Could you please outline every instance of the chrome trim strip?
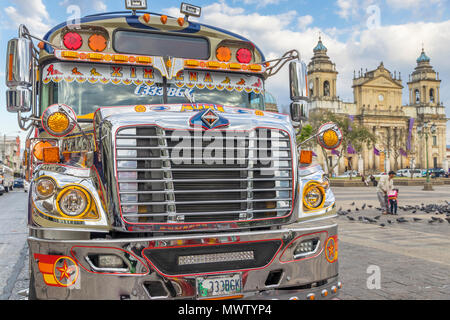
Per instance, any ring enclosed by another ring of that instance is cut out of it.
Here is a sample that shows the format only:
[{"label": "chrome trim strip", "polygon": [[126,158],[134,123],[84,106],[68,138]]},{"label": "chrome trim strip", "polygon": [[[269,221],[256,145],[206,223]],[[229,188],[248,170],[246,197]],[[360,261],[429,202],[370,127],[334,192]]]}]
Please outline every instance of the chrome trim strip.
[{"label": "chrome trim strip", "polygon": [[[221,192],[247,192],[247,189],[211,189],[207,190],[177,190],[172,192],[176,194],[193,193],[200,193]],[[120,194],[164,194],[168,192],[165,190],[150,191],[152,190],[148,191],[120,191]],[[253,193],[254,192],[277,191],[290,191],[293,189],[289,188],[271,188],[269,189],[252,189]]]},{"label": "chrome trim strip", "polygon": [[[198,234],[185,234],[173,236],[158,236],[143,238],[110,239],[98,239],[80,240],[76,240],[77,243],[87,243],[92,245],[104,243],[141,242],[147,243],[150,241],[164,241],[188,239],[194,240],[197,239],[219,237],[228,237],[239,236],[244,237],[248,236],[255,237],[261,235],[267,235],[284,233],[295,232],[305,232],[320,231],[324,229],[336,227],[336,223],[328,225],[323,225],[315,227],[303,228],[295,228],[273,230],[255,231],[247,232],[249,231],[239,232],[218,233]],[[43,239],[29,236],[27,240],[47,242],[72,243],[76,241],[72,240],[61,240]]]},{"label": "chrome trim strip", "polygon": [[[201,204],[224,203],[233,203],[260,202],[264,202],[269,201],[267,202],[273,201],[271,202],[286,201],[292,201],[292,199],[290,198],[284,198],[280,199],[258,199],[234,200],[209,200],[187,201],[176,201],[176,204]],[[141,206],[161,205],[165,205],[171,202],[167,201],[164,201],[164,202],[124,202],[121,203],[122,206],[136,206],[143,205]]]}]

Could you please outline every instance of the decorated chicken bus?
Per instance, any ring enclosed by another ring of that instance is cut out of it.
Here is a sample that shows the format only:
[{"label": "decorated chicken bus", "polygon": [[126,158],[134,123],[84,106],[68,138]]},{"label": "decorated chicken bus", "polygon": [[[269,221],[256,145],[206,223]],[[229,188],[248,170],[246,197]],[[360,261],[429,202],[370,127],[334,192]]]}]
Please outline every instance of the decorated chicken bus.
[{"label": "decorated chicken bus", "polygon": [[[125,1],[128,11],[97,14],[81,18],[78,24],[60,23],[41,39],[31,34],[23,24],[19,28],[19,36],[8,42],[6,79],[8,111],[17,113],[20,129],[29,130],[25,150],[26,176],[30,182],[28,223],[29,231],[30,299],[319,299],[336,297],[341,286],[338,280],[338,247],[335,200],[327,178],[320,166],[311,164],[311,153],[296,144],[296,134],[307,115],[306,66],[295,49],[269,62],[253,42],[229,31],[188,20],[193,16],[199,17],[202,9],[182,2],[180,18],[146,12],[146,1]],[[265,111],[265,81],[288,64],[291,102],[289,115]],[[342,139],[340,129],[328,122],[312,137],[329,149],[337,147]]]}]

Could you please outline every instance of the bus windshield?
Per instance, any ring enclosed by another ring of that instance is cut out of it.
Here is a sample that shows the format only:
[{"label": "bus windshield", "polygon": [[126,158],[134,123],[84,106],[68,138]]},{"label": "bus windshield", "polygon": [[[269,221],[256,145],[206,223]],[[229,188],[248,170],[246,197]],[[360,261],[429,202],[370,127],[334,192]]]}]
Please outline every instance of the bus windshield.
[{"label": "bus windshield", "polygon": [[164,79],[157,70],[150,67],[139,67],[125,66],[54,63],[44,67],[42,71],[41,113],[50,105],[57,103],[63,103],[73,108],[77,115],[82,115],[94,112],[100,107],[107,106],[119,106],[145,104],[174,104],[190,102],[185,95],[194,97],[195,102],[225,105],[264,110],[263,80],[255,75],[235,74],[207,71],[182,70],[171,80]]}]

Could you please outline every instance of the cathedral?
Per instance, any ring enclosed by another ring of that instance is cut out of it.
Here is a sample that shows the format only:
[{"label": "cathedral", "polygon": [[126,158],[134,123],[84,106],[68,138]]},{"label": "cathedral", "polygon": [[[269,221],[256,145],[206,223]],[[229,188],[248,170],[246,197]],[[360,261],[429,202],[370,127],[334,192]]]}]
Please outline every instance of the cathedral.
[{"label": "cathedral", "polygon": [[365,175],[407,168],[426,169],[428,156],[428,167],[448,169],[448,163],[446,157],[446,120],[445,109],[440,99],[440,82],[439,75],[430,64],[430,59],[423,49],[416,61],[416,67],[410,75],[407,83],[409,94],[409,104],[402,105],[403,84],[400,72],[390,72],[381,62],[375,70],[354,72],[352,85],[354,101],[350,103],[342,101],[337,95],[336,86],[338,72],[335,65],[327,54],[327,49],[319,37],[318,45],[313,49],[314,54],[308,66],[308,80],[310,101],[310,112],[320,112],[327,110],[350,117],[351,121],[362,125],[375,134],[377,141],[375,146],[365,147],[359,155],[350,147],[340,158],[336,153],[328,152],[328,158],[324,160],[324,155],[320,150],[316,150],[317,161],[325,167],[332,167],[336,165],[333,172],[336,176],[351,169]]}]

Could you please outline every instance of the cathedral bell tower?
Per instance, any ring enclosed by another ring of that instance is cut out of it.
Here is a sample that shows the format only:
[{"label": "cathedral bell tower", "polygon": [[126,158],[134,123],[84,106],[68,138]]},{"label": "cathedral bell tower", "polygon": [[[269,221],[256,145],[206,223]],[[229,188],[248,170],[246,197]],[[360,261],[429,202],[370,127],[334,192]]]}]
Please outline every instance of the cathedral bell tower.
[{"label": "cathedral bell tower", "polygon": [[416,106],[421,105],[438,106],[440,103],[440,82],[438,74],[435,72],[430,64],[430,58],[425,53],[423,47],[421,54],[416,61],[417,65],[409,78],[408,87],[409,87],[410,105]]},{"label": "cathedral bell tower", "polygon": [[327,49],[322,42],[321,37],[319,37],[318,45],[313,49],[314,55],[308,65],[308,84],[309,96],[311,100],[337,100],[336,87],[336,81],[338,72],[336,70],[336,66],[327,55]]}]

